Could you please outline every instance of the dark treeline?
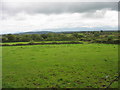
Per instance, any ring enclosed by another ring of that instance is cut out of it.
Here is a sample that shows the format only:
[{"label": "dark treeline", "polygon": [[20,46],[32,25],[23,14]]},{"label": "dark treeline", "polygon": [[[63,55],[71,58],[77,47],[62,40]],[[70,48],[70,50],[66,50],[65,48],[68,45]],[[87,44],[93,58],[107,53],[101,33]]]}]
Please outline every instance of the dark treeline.
[{"label": "dark treeline", "polygon": [[73,36],[68,36],[64,34],[60,34],[50,33],[48,34],[29,34],[21,35],[17,34],[15,35],[11,34],[3,35],[2,38],[2,42],[23,42],[36,41],[69,41],[77,39],[78,38],[76,38]]},{"label": "dark treeline", "polygon": [[10,34],[2,35],[1,40],[2,38],[2,42],[24,42],[39,41],[88,41],[94,43],[94,42],[97,43],[109,43],[118,44],[119,42],[119,37],[120,37],[118,33],[119,32],[113,32],[97,31],[92,31],[90,32],[81,32],[65,33],[56,33],[40,34]]}]

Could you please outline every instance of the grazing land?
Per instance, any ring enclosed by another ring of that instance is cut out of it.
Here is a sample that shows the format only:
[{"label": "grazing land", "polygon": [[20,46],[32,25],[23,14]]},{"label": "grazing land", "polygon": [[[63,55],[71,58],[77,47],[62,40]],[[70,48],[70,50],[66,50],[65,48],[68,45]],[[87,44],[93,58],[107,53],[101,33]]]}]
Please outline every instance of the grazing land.
[{"label": "grazing land", "polygon": [[[31,45],[23,46],[7,46],[0,47],[1,48],[3,49],[2,57],[3,61],[3,88],[55,88],[106,88],[118,75],[118,45],[112,44],[96,44],[92,43],[94,44],[75,44],[45,45],[37,45],[29,46]],[[109,88],[117,88],[118,86],[118,82],[116,79],[110,86]]]}]

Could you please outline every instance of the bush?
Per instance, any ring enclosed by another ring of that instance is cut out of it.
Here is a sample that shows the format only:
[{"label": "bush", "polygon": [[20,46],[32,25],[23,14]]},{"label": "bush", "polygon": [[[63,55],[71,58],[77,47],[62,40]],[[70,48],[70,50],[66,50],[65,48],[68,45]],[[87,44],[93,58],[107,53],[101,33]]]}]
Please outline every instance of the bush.
[{"label": "bush", "polygon": [[32,40],[28,43],[30,44],[34,44],[34,41]]},{"label": "bush", "polygon": [[113,36],[108,36],[108,41],[109,41],[113,40]]}]

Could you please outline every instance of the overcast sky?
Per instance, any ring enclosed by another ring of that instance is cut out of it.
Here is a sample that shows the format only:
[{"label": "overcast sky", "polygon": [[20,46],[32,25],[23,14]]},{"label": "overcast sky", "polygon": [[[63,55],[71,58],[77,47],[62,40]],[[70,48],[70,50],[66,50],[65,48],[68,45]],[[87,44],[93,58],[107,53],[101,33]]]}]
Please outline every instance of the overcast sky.
[{"label": "overcast sky", "polygon": [[22,0],[17,2],[13,1],[14,0],[8,2],[8,0],[3,0],[0,4],[3,6],[1,7],[0,8],[0,12],[2,12],[2,16],[1,14],[0,19],[1,24],[0,25],[0,29],[3,31],[0,33],[13,33],[18,32],[37,31],[46,31],[51,30],[55,31],[76,30],[74,31],[80,30],[78,31],[87,30],[117,30],[118,28],[118,3],[116,2],[35,2],[34,0],[31,2],[25,2]]}]

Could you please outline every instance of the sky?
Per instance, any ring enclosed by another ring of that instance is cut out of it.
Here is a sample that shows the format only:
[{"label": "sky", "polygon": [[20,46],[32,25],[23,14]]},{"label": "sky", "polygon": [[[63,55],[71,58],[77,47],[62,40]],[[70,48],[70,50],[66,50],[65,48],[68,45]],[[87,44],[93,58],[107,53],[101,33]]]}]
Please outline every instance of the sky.
[{"label": "sky", "polygon": [[56,31],[54,32],[63,31],[80,31],[99,30],[118,30],[118,1],[117,3],[118,0],[109,0],[109,3],[108,0],[100,2],[93,0],[90,2],[89,2],[86,0],[83,1],[85,2],[81,2],[78,0],[71,1],[67,2],[68,1],[65,2],[62,0],[58,2],[54,0],[48,1],[44,0],[29,0],[29,3],[28,0],[2,0],[0,3],[0,14],[1,12],[0,19],[0,26],[1,34],[10,33],[26,32],[33,31]]}]

